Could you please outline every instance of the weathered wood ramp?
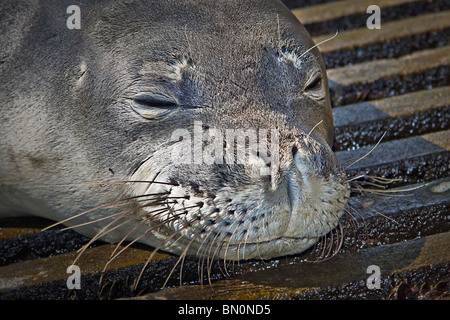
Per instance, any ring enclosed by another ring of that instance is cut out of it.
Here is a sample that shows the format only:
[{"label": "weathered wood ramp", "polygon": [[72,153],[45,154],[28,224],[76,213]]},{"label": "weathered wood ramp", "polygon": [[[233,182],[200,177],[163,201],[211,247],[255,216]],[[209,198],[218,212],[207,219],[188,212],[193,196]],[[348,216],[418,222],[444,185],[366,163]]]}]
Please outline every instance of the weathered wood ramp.
[{"label": "weathered wood ramp", "polygon": [[[209,274],[204,270],[202,286],[199,282],[197,259],[187,259],[183,265],[181,282],[179,266],[175,269],[164,290],[160,290],[178,258],[165,254],[157,254],[143,274],[137,291],[132,292],[131,287],[150,254],[148,248],[133,246],[108,265],[100,284],[100,274],[115,245],[94,243],[77,262],[82,272],[81,290],[69,290],[66,285],[67,269],[77,255],[76,250],[89,240],[69,231],[50,230],[39,232],[51,222],[35,219],[0,220],[0,299],[112,299],[140,295],[139,299],[449,299],[450,261],[450,80],[449,72],[450,52],[449,38],[450,16],[450,0],[423,1],[419,0],[342,0],[301,7],[297,3],[320,3],[325,1],[285,1],[312,34],[316,43],[339,31],[337,38],[320,45],[327,66],[334,109],[336,132],[335,150],[355,184],[347,215],[342,222],[344,241],[340,252],[316,263],[316,257],[327,253],[327,247],[319,247],[303,255],[267,261],[254,261],[237,264],[216,264]],[[375,3],[381,8],[381,29],[368,30],[366,8]],[[371,289],[367,287],[368,266],[379,267],[381,279],[379,288]],[[387,181],[391,182],[381,189],[373,184]],[[361,194],[356,186],[362,186],[368,191]],[[388,180],[372,180],[371,176]]]}]

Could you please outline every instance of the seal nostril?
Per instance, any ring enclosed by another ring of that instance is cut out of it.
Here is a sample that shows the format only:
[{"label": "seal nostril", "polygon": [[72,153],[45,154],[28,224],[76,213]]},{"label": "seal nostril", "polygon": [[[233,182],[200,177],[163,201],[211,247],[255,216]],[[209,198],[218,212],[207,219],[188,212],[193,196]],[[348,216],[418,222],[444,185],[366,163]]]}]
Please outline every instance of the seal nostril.
[{"label": "seal nostril", "polygon": [[294,145],[292,148],[292,154],[295,158],[296,153],[297,155],[298,149],[295,145]]}]

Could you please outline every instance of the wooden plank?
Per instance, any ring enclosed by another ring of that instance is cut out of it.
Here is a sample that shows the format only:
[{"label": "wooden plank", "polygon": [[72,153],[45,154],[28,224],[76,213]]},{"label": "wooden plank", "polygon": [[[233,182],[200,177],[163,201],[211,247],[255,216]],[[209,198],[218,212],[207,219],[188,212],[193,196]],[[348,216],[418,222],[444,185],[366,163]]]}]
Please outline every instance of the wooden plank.
[{"label": "wooden plank", "polygon": [[431,143],[447,151],[450,151],[450,130],[446,130],[448,131],[441,131],[437,133],[433,133],[422,135],[421,137],[430,143]]},{"label": "wooden plank", "polygon": [[365,14],[368,6],[375,4],[381,8],[384,8],[402,4],[415,2],[421,0],[376,0],[378,1],[370,0],[347,0],[343,1],[335,1],[303,8],[293,9],[292,12],[303,24],[307,24],[317,22],[322,22],[339,18],[354,14]]},{"label": "wooden plank", "polygon": [[[450,10],[440,12],[427,14],[420,16],[391,22],[383,23],[381,29],[369,29],[365,27],[353,30],[341,32],[335,38],[320,45],[319,48],[322,54],[325,54],[333,51],[342,50],[347,50],[352,48],[375,43],[380,43],[404,37],[411,36],[444,29],[450,27]],[[318,43],[326,39],[331,38],[329,34],[312,38],[314,42]]]},{"label": "wooden plank", "polygon": [[22,235],[40,232],[43,228],[29,227],[19,227],[21,226],[10,227],[0,226],[0,240],[3,239],[13,238],[18,237]]},{"label": "wooden plank", "polygon": [[[372,146],[363,147],[356,150],[346,151],[341,151],[336,153],[339,160],[345,169],[350,169],[356,171],[375,166],[379,166],[397,161],[421,157],[432,154],[448,151],[450,150],[450,130],[446,130],[415,137],[391,141],[379,144],[374,150]],[[354,164],[355,160],[362,158],[362,159]]]},{"label": "wooden plank", "polygon": [[[0,267],[0,292],[19,288],[23,287],[39,285],[44,283],[61,280],[66,281],[70,274],[66,272],[68,266],[72,265],[78,254],[77,252],[69,252],[71,253],[57,255],[52,257],[25,261]],[[116,245],[112,244],[108,244],[86,250],[81,256],[76,265],[80,267],[81,273],[83,276],[94,273],[100,272],[104,267]],[[146,262],[152,251],[133,247],[126,250],[109,264],[107,270],[111,270],[135,265]],[[171,256],[163,253],[157,253],[152,260],[156,261],[171,258]]]},{"label": "wooden plank", "polygon": [[450,46],[440,48],[420,51],[395,59],[385,59],[367,62],[328,70],[327,73],[330,83],[330,87],[343,86],[358,83],[368,83],[384,77],[397,76],[420,72],[440,66],[450,64]]},{"label": "wooden plank", "polygon": [[445,107],[450,105],[450,86],[436,88],[429,90],[424,90],[396,96],[348,105],[333,109],[334,123],[335,127],[358,124],[371,121],[375,121],[390,118],[396,118],[406,116],[417,113],[440,108]]},{"label": "wooden plank", "polygon": [[450,231],[406,242],[375,247],[357,252],[348,252],[337,256],[332,259],[318,263],[310,263],[306,262],[293,264],[280,262],[276,268],[269,268],[239,276],[232,280],[224,280],[216,282],[209,286],[191,286],[168,289],[135,298],[141,300],[164,299],[190,299],[211,300],[223,299],[227,300],[244,299],[280,299],[292,297],[301,292],[323,289],[350,283],[364,281],[368,278],[367,270],[368,266],[376,265],[380,268],[383,280],[397,272],[405,272],[430,265],[437,265],[450,262]]},{"label": "wooden plank", "polygon": [[50,220],[38,217],[28,216],[18,217],[0,218],[0,239],[14,238],[23,235],[37,233],[49,225],[54,223]]}]

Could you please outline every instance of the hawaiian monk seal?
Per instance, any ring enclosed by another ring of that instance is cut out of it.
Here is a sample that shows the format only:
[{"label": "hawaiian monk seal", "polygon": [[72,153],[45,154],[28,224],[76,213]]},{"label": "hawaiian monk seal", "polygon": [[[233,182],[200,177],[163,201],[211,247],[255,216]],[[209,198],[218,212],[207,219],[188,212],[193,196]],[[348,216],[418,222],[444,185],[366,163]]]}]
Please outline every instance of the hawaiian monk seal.
[{"label": "hawaiian monk seal", "polygon": [[333,141],[333,123],[325,69],[321,56],[304,27],[280,1],[271,0],[101,1],[80,1],[81,29],[68,29],[66,9],[72,1],[1,1],[1,42],[0,213],[4,215],[31,214],[51,219],[76,228],[79,233],[109,241],[134,240],[174,253],[229,259],[269,258],[303,252],[335,227],[346,206],[349,195],[347,178],[330,147]]}]

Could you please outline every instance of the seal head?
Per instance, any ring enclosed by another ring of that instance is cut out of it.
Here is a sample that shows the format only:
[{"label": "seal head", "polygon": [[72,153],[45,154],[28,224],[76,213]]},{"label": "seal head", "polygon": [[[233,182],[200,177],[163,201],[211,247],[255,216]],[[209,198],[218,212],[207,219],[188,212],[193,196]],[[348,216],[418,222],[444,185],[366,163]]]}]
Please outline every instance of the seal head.
[{"label": "seal head", "polygon": [[[73,186],[66,191],[18,186],[14,190],[27,195],[27,204],[37,199],[41,206],[39,211],[22,204],[22,210],[61,221],[73,215],[75,210],[109,205],[66,222],[67,225],[96,221],[76,229],[92,237],[99,233],[108,241],[136,240],[173,253],[230,259],[268,258],[299,253],[310,247],[337,225],[349,197],[347,178],[331,149],[333,138],[333,122],[325,68],[319,52],[304,28],[285,6],[277,1],[184,1],[144,1],[113,3],[102,10],[98,5],[87,11],[80,33],[72,36],[69,44],[60,43],[59,56],[43,49],[36,60],[24,63],[31,70],[36,70],[38,61],[60,60],[48,64],[53,76],[46,90],[28,90],[33,111],[41,107],[40,115],[48,121],[30,120],[41,140],[34,144],[26,142],[19,148],[15,146],[31,134],[22,130],[18,141],[8,129],[5,142],[15,156],[4,161],[2,175],[14,165],[22,166],[20,177],[39,183],[69,184],[100,181],[133,181],[108,185],[92,185],[87,188]],[[26,154],[27,149],[42,157],[40,172],[34,172]],[[18,107],[18,97],[8,100],[9,109]],[[18,76],[11,81],[17,87],[25,87]],[[72,62],[61,63],[61,53],[66,53]],[[126,207],[116,208],[122,199],[126,199]],[[24,60],[27,54],[21,53],[15,61]],[[27,82],[38,83],[36,76]],[[9,120],[9,128],[17,126]]]}]

